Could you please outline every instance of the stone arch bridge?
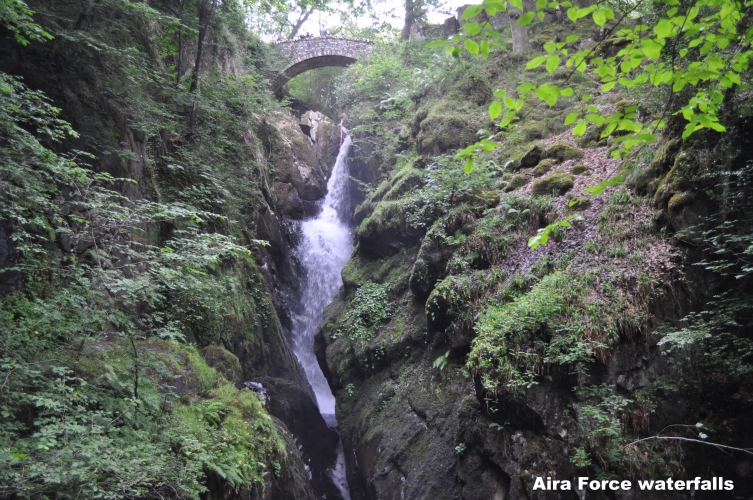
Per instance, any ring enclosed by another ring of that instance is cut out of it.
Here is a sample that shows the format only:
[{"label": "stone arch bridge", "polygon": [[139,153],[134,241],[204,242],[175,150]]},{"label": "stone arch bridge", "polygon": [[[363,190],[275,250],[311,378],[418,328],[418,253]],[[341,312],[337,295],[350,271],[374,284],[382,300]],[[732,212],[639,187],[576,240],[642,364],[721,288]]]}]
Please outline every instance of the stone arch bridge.
[{"label": "stone arch bridge", "polygon": [[288,63],[272,84],[272,89],[277,92],[292,78],[306,71],[317,68],[329,66],[348,66],[363,57],[370,55],[372,47],[372,42],[367,40],[330,37],[318,37],[277,43],[281,53],[289,59]]}]

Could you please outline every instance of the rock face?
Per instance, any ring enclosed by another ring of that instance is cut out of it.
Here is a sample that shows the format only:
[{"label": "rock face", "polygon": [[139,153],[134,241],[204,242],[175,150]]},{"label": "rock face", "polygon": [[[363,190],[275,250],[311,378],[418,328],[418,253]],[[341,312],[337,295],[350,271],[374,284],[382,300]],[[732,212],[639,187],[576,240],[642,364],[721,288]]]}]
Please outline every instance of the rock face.
[{"label": "rock face", "polygon": [[[476,305],[486,294],[498,293],[504,303],[517,301],[514,280],[538,258],[546,259],[557,253],[533,254],[527,248],[495,266],[480,267],[472,255],[459,256],[458,247],[477,235],[472,230],[437,233],[438,224],[425,234],[413,232],[399,203],[412,179],[421,183],[420,169],[401,167],[356,209],[358,247],[343,271],[343,286],[333,303],[327,308],[314,345],[319,362],[335,394],[352,498],[356,500],[393,500],[413,498],[480,500],[526,499],[583,499],[582,494],[533,491],[536,476],[571,480],[585,473],[577,458],[590,426],[587,414],[599,406],[597,395],[575,391],[578,387],[603,388],[611,395],[631,401],[630,410],[618,413],[624,427],[654,435],[669,424],[699,420],[706,411],[721,411],[718,405],[709,403],[709,394],[656,389],[657,385],[673,387],[693,377],[694,364],[686,351],[670,351],[652,331],[659,324],[673,324],[705,300],[697,288],[698,274],[654,292],[640,331],[620,333],[606,354],[596,357],[582,373],[546,372],[533,383],[511,391],[486,389],[482,370],[469,373],[466,363],[479,335],[475,326],[482,309]],[[653,184],[653,204],[666,212],[667,223],[686,228],[701,211],[698,198],[681,175],[683,158],[668,146],[661,149],[651,171],[656,178],[643,177],[641,189]],[[355,296],[367,282],[379,283],[388,291],[392,314],[381,324],[357,336],[349,329]],[[715,470],[742,468],[736,479],[748,485],[747,460],[737,457],[710,459],[709,450],[698,449],[680,459],[689,472],[714,462]],[[582,153],[566,143],[533,147],[523,156],[528,167],[582,158]],[[534,181],[533,192],[547,195],[572,189],[576,177],[557,169]],[[465,228],[496,212],[486,208],[466,209],[461,216]],[[588,493],[586,498],[622,500],[636,499],[633,492]],[[498,201],[507,218],[520,213],[510,200],[523,198],[514,192]],[[488,290],[481,282],[497,272],[508,273]],[[533,326],[531,351],[540,341],[544,326]],[[646,499],[685,498],[679,493],[642,495]],[[727,409],[723,420],[729,424],[735,412]],[[734,428],[747,428],[746,416]],[[650,408],[641,398],[651,392]],[[505,238],[496,230],[494,240]],[[546,225],[538,219],[535,228]]]},{"label": "rock face", "polygon": [[297,236],[297,220],[315,214],[319,209],[318,201],[325,196],[327,180],[339,148],[339,131],[329,119],[321,113],[308,111],[297,119],[290,115],[279,113],[271,120],[259,123],[255,133],[262,137],[267,152],[271,151],[268,176],[274,189],[266,211],[257,215],[257,232],[261,238],[268,236],[271,246],[259,249],[266,264],[266,286],[271,292],[276,311],[271,311],[266,324],[251,341],[235,337],[232,350],[242,362],[244,381],[261,384],[268,400],[268,412],[282,422],[294,441],[316,497],[338,499],[340,495],[327,472],[335,463],[339,436],[322,418],[312,391],[290,346],[290,312],[301,280],[298,267],[292,256]]}]

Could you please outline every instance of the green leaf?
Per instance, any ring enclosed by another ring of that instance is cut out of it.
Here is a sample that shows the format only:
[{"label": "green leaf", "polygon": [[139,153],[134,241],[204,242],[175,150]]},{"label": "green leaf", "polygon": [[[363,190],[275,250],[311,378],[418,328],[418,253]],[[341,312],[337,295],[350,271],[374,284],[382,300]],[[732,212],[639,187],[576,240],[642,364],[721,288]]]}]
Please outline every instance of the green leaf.
[{"label": "green leaf", "polygon": [[491,119],[494,120],[500,116],[503,110],[502,103],[498,101],[494,101],[489,107],[488,111]]},{"label": "green leaf", "polygon": [[528,62],[525,68],[527,70],[533,69],[538,67],[546,61],[547,61],[547,56],[539,56],[535,58]]},{"label": "green leaf", "polygon": [[535,16],[535,12],[531,11],[526,13],[518,19],[517,24],[519,26],[525,26],[531,23],[533,20]]},{"label": "green leaf", "polygon": [[578,40],[580,36],[576,35],[570,35],[565,39],[565,43],[568,43],[566,44],[572,43]]},{"label": "green leaf", "polygon": [[556,104],[557,99],[560,93],[559,88],[553,85],[549,84],[543,84],[536,89],[536,94],[540,99],[545,101],[550,107]]},{"label": "green leaf", "polygon": [[485,60],[489,57],[490,48],[489,44],[486,40],[482,40],[480,45],[480,49],[483,59]]},{"label": "green leaf", "polygon": [[576,125],[576,126],[573,130],[573,135],[577,137],[578,136],[582,136],[585,134],[587,127],[587,122],[583,120]]},{"label": "green leaf", "polygon": [[728,79],[738,85],[741,85],[741,80],[738,74],[734,72],[730,71],[726,71],[725,75]]},{"label": "green leaf", "polygon": [[536,85],[532,83],[524,83],[526,84],[521,84],[518,88],[518,92],[521,94],[530,92],[536,89]]},{"label": "green leaf", "polygon": [[464,42],[465,47],[468,52],[476,56],[479,52],[479,46],[475,41],[470,39],[466,39]]},{"label": "green leaf", "polygon": [[593,19],[595,23],[596,24],[601,27],[602,25],[603,27],[606,22],[606,14],[603,10],[598,10],[593,13]]},{"label": "green leaf", "polygon": [[573,123],[578,119],[579,115],[576,113],[570,113],[566,118],[563,124],[567,126]]},{"label": "green leaf", "polygon": [[474,161],[473,157],[469,157],[465,164],[464,169],[464,174],[469,175],[474,169],[475,168]]},{"label": "green leaf", "polygon": [[548,0],[537,0],[536,5],[536,10],[542,10],[547,6]]},{"label": "green leaf", "polygon": [[451,43],[450,42],[446,40],[436,40],[438,41],[431,42],[427,44],[427,48],[435,48],[440,47],[447,46]]},{"label": "green leaf", "polygon": [[641,42],[645,56],[651,59],[657,60],[660,59],[661,53],[664,46],[663,43],[659,43],[652,39],[643,39]]},{"label": "green leaf", "polygon": [[470,23],[466,23],[466,24],[462,26],[462,28],[466,33],[467,36],[474,36],[480,33],[482,30],[478,23],[472,22]]},{"label": "green leaf", "polygon": [[546,69],[548,73],[552,74],[557,68],[559,66],[560,60],[559,56],[555,54],[554,54],[552,55],[551,55],[547,58]]},{"label": "green leaf", "polygon": [[468,7],[464,10],[460,20],[464,20],[472,18],[476,16],[480,13],[482,9],[482,5],[473,5]]},{"label": "green leaf", "polygon": [[654,28],[654,32],[659,39],[666,38],[672,36],[675,26],[670,20],[666,19],[661,19]]},{"label": "green leaf", "polygon": [[597,185],[584,189],[584,193],[588,194],[593,196],[602,194],[604,190],[608,187],[612,186],[621,185],[624,181],[624,176],[619,175],[612,178]]},{"label": "green leaf", "polygon": [[521,0],[509,0],[510,5],[522,11],[524,10],[523,1]]}]

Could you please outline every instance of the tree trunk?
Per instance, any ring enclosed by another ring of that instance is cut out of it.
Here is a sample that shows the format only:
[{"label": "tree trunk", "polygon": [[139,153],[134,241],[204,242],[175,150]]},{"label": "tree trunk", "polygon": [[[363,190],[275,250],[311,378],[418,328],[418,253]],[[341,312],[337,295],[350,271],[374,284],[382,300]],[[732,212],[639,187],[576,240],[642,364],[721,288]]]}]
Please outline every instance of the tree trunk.
[{"label": "tree trunk", "polygon": [[289,40],[293,40],[303,23],[305,23],[308,18],[313,11],[315,7],[311,6],[308,11],[302,13],[295,25],[294,25],[290,35],[286,38]]},{"label": "tree trunk", "polygon": [[408,40],[410,37],[410,30],[412,25],[416,19],[416,2],[413,0],[405,0],[405,17],[404,26],[402,30],[400,40]]},{"label": "tree trunk", "polygon": [[193,134],[197,117],[201,80],[201,70],[205,49],[206,38],[215,15],[219,0],[202,0],[199,6],[198,14],[199,22],[198,45],[193,77],[189,92],[194,94],[194,101],[189,120],[189,135]]},{"label": "tree trunk", "polygon": [[523,14],[524,12],[508,4],[509,23],[511,29],[513,45],[513,53],[518,53],[527,50],[530,46],[529,38],[527,29],[524,25],[523,27],[517,25],[518,20]]},{"label": "tree trunk", "polygon": [[183,48],[183,43],[184,39],[183,34],[183,17],[185,0],[180,3],[180,9],[176,17],[180,20],[180,25],[178,29],[178,47],[176,65],[176,84],[180,84],[183,68],[182,62]]}]

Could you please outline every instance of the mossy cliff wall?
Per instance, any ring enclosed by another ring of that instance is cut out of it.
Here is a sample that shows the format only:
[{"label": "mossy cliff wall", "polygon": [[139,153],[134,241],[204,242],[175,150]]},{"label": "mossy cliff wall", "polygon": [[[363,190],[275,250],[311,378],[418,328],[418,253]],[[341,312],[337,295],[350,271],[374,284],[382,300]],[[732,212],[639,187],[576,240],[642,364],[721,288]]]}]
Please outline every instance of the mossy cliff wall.
[{"label": "mossy cliff wall", "polygon": [[[610,158],[605,144],[576,145],[568,133],[537,142],[517,141],[480,159],[470,177],[462,173],[463,164],[440,153],[454,145],[427,141],[429,103],[415,110],[414,129],[384,147],[406,151],[392,168],[381,166],[382,175],[354,213],[358,246],[342,273],[344,285],[328,309],[316,338],[317,358],[335,393],[352,497],[359,500],[418,499],[582,499],[576,492],[546,492],[533,489],[535,477],[573,480],[580,475],[634,479],[725,475],[735,481],[737,495],[751,492],[750,460],[740,453],[725,455],[712,447],[669,442],[641,449],[630,443],[677,424],[714,428],[716,440],[732,446],[751,445],[743,435],[751,426],[745,378],[721,379],[705,366],[699,351],[664,340],[693,311],[702,310],[715,294],[740,285],[696,265],[704,253],[666,235],[690,228],[714,209],[708,196],[699,198],[687,178],[689,153],[679,153],[680,141],[668,139],[643,161],[623,162]],[[577,215],[570,227],[553,230],[546,245],[529,250],[528,237],[568,215]],[[583,190],[619,173],[628,177],[627,186],[608,187],[602,196],[587,196]],[[587,492],[586,498],[638,498],[634,492]],[[641,493],[640,498],[686,498],[685,493]],[[457,107],[458,120],[472,120],[464,102]],[[722,498],[722,492],[697,493],[699,498]],[[452,115],[451,99],[436,107]],[[356,163],[369,164],[374,159],[356,158]],[[746,162],[732,150],[733,162]],[[535,138],[554,134],[544,129]]]},{"label": "mossy cliff wall", "polygon": [[[210,37],[202,93],[189,95],[190,75],[173,73],[177,56],[185,66],[192,59],[196,38],[182,38],[184,53],[176,53],[162,13],[148,5],[132,10],[129,2],[28,2],[54,41],[21,47],[6,30],[0,35],[0,61],[3,71],[22,78],[27,87],[44,93],[78,134],[60,142],[41,138],[53,153],[69,154],[92,171],[128,179],[107,184],[124,198],[112,196],[112,211],[149,207],[206,214],[193,219],[152,217],[134,223],[121,219],[117,236],[110,226],[97,235],[87,212],[80,213],[81,226],[89,225],[91,238],[73,238],[74,229],[57,226],[42,252],[23,261],[24,270],[48,267],[42,274],[1,273],[0,295],[3,317],[14,326],[3,331],[3,346],[24,346],[15,355],[55,359],[72,370],[89,392],[79,411],[121,413],[118,405],[137,410],[123,412],[108,425],[114,435],[130,437],[165,463],[153,461],[131,475],[125,451],[109,465],[144,495],[196,499],[205,487],[204,498],[305,499],[338,494],[324,472],[334,462],[337,437],[320,416],[310,388],[289,344],[289,305],[282,297],[294,295],[298,279],[292,249],[298,220],[315,210],[315,202],[326,192],[326,179],[340,142],[333,123],[319,114],[305,126],[275,102],[263,79],[265,46],[252,36],[227,1],[218,10]],[[86,477],[91,459],[44,462],[51,453],[27,458],[48,473],[60,466],[60,478],[52,495],[89,488],[109,488],[95,465]],[[186,265],[160,266],[157,255],[180,256],[183,243],[224,237],[246,251],[224,254],[205,267],[202,262],[212,250],[199,244]],[[2,474],[18,472],[25,480],[2,486],[2,495],[26,487],[43,496],[53,482],[23,473],[25,464],[16,458]],[[11,223],[0,220],[0,265],[11,268],[21,261],[11,239]],[[49,190],[62,207],[76,195],[65,185],[52,183]],[[27,386],[16,370],[2,367],[12,388]],[[67,438],[77,446],[89,446],[93,438],[85,433]],[[196,125],[189,127],[188,112],[195,97],[198,111]],[[55,224],[63,224],[70,211],[59,214],[41,213]],[[125,287],[114,289],[96,278],[104,275]],[[65,302],[87,292],[91,303]],[[39,375],[54,382],[56,376],[43,368]],[[26,323],[42,321],[35,335]],[[115,454],[122,441],[105,448]],[[29,420],[29,429],[42,424]]]}]

